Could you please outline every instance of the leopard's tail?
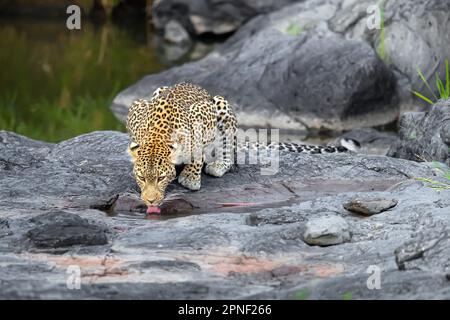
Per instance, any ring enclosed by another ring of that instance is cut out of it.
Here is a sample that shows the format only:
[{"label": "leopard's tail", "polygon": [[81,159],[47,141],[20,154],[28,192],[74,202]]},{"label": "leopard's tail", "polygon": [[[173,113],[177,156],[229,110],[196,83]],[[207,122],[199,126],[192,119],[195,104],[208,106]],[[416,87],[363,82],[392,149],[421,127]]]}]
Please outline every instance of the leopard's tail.
[{"label": "leopard's tail", "polygon": [[337,153],[352,152],[356,152],[359,150],[360,146],[358,142],[354,140],[346,138],[342,138],[340,141],[341,146],[327,146],[299,144],[295,143],[277,142],[273,142],[268,144],[252,143],[246,142],[244,145],[238,144],[238,149],[251,149],[255,150],[262,149],[276,149],[281,151],[285,151],[298,153],[317,154]]}]

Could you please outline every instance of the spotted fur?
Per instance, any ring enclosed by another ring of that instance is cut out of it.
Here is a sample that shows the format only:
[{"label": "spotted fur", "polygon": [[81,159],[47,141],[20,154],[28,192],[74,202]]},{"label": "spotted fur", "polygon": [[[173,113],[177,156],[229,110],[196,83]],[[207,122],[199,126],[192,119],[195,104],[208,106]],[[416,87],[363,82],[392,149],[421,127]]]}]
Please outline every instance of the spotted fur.
[{"label": "spotted fur", "polygon": [[137,182],[141,189],[141,198],[149,205],[160,205],[164,199],[166,186],[176,178],[175,164],[186,164],[178,178],[179,183],[191,190],[198,190],[201,186],[201,173],[204,162],[204,148],[214,142],[218,131],[223,140],[223,159],[208,164],[205,169],[206,173],[220,178],[232,167],[231,156],[235,151],[234,138],[236,134],[237,126],[236,118],[231,108],[224,98],[219,96],[211,97],[207,91],[198,86],[188,83],[182,83],[171,87],[162,87],[157,89],[150,100],[135,100],[130,108],[127,120],[127,129],[130,135],[130,142],[128,150],[134,162],[133,171]]},{"label": "spotted fur", "polygon": [[[196,85],[188,83],[181,83],[171,87],[160,87],[153,94],[151,100],[137,100],[132,103],[127,118],[127,127],[130,137],[130,143],[128,149],[133,161],[133,173],[141,189],[141,198],[147,205],[158,206],[164,201],[166,187],[176,178],[175,164],[186,164],[178,178],[178,182],[187,188],[193,190],[199,190],[201,186],[201,173],[205,160],[205,149],[218,140],[222,145],[222,156],[205,166],[205,173],[217,177],[222,177],[232,167],[234,154],[237,146],[236,142],[237,122],[236,117],[229,103],[221,96],[212,96],[204,89]],[[348,151],[345,147],[300,145],[293,143],[273,143],[264,147],[295,152],[321,153],[344,152]],[[247,145],[239,147],[246,147],[261,148],[259,144]]]},{"label": "spotted fur", "polygon": [[[354,142],[348,139],[341,141],[342,146],[329,146],[311,145],[292,143],[286,143],[282,142],[278,143],[277,142],[266,144],[252,143],[238,144],[237,149],[250,149],[254,150],[263,149],[276,149],[280,151],[285,151],[298,153],[317,154],[338,153],[347,152],[350,150],[354,151],[357,147],[356,146],[352,147],[351,146]],[[345,142],[348,142],[348,147],[344,147]]]}]

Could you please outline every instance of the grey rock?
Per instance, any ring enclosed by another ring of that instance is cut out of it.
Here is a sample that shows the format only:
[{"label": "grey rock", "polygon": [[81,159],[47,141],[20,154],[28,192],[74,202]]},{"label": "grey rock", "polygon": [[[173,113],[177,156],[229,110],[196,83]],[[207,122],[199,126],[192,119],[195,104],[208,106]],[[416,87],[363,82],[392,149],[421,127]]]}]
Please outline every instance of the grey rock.
[{"label": "grey rock", "polygon": [[[437,0],[405,0],[384,2],[384,31],[367,27],[368,16],[367,9],[374,4],[372,0],[307,0],[287,5],[285,1],[277,2],[276,7],[284,6],[277,11],[257,16],[244,25],[214,52],[199,61],[186,64],[155,75],[148,76],[122,92],[114,100],[112,106],[114,113],[123,120],[132,101],[139,98],[148,98],[157,87],[184,81],[191,81],[204,86],[214,94],[223,95],[236,106],[239,123],[244,126],[270,126],[282,129],[309,131],[326,129],[343,130],[387,124],[397,120],[399,112],[419,109],[419,100],[414,100],[410,90],[426,91],[424,85],[417,74],[417,66],[422,69],[431,84],[436,70],[444,74],[443,60],[450,55],[450,31],[449,2]],[[236,8],[245,12],[247,7],[237,2],[220,2],[175,0],[157,2],[155,14],[162,27],[173,18],[192,32],[214,32],[216,22],[224,32],[239,26],[208,14],[198,13],[210,8],[220,16],[223,12],[218,7],[230,12],[230,16],[240,16],[233,13]],[[262,6],[269,9],[256,12],[268,12],[274,9],[273,2]],[[190,12],[195,12],[197,27],[189,20]],[[255,1],[256,7],[267,2]]]},{"label": "grey rock", "polygon": [[156,37],[154,43],[155,41],[155,47],[157,47],[157,53],[160,61],[170,65],[182,60],[189,55],[189,53],[192,48],[192,43],[186,42],[177,44],[168,42],[163,38]]},{"label": "grey rock", "polygon": [[344,204],[344,208],[352,212],[364,215],[369,216],[383,212],[392,208],[396,206],[398,202],[396,199],[390,198],[357,198],[350,201]]},{"label": "grey rock", "polygon": [[164,29],[170,21],[176,21],[194,35],[201,35],[207,33],[219,35],[229,33],[234,31],[251,18],[259,14],[270,12],[276,9],[299,0],[235,0],[223,2],[211,0],[167,0],[163,1],[155,1],[153,5],[152,12],[153,23],[157,29]]},{"label": "grey rock", "polygon": [[164,35],[155,35],[152,42],[154,47],[156,48],[156,54],[159,60],[165,64],[170,65],[179,64],[186,61],[198,60],[206,56],[210,52],[214,49],[215,43],[202,42],[198,41],[191,41],[187,39],[189,41],[184,41],[177,43],[170,42],[164,39]]},{"label": "grey rock", "polygon": [[[441,236],[448,233],[450,222],[450,190],[437,192],[413,178],[419,177],[437,179],[431,164],[380,156],[353,154],[305,155],[280,153],[279,171],[272,175],[261,175],[260,166],[243,164],[220,179],[203,176],[202,190],[191,192],[174,183],[168,192],[190,207],[189,211],[164,209],[162,215],[146,218],[136,185],[132,177],[129,157],[126,153],[128,136],[117,132],[93,132],[54,145],[36,141],[9,132],[0,132],[0,163],[7,164],[0,167],[0,283],[0,299],[129,299],[142,298],[165,299],[174,298],[181,299],[294,298],[296,292],[307,288],[312,299],[339,299],[349,290],[355,299],[394,298],[398,299],[449,298],[448,281],[444,279],[448,273],[450,243]],[[351,238],[344,243],[331,246],[311,246],[304,242],[305,226],[325,213],[340,221],[329,226],[345,228],[341,219],[345,219]],[[367,220],[350,213],[341,206],[353,198],[392,198],[400,200],[389,214],[374,215]],[[376,264],[382,271],[382,290],[367,290],[367,268]],[[78,265],[82,271],[81,290],[67,290],[67,266]],[[421,259],[402,258],[402,252],[413,252],[411,242],[427,248]],[[397,256],[404,260],[405,269],[400,271],[395,261]],[[426,246],[428,242],[443,238],[434,246]],[[229,206],[230,202],[247,205]]]},{"label": "grey rock", "polygon": [[373,128],[361,128],[359,129],[354,129],[343,134],[329,142],[330,145],[338,145],[341,143],[341,139],[350,139],[357,142],[358,149],[357,152],[360,153],[368,154],[387,155],[391,147],[397,143],[398,143],[399,139],[397,134],[393,132],[382,132]]},{"label": "grey rock", "polygon": [[[444,231],[439,235],[428,235],[420,234],[420,236],[404,244],[395,250],[395,260],[399,270],[415,269],[424,270],[431,270],[435,272],[441,272],[445,273],[450,271],[450,258],[447,251],[450,245],[450,239],[448,232]],[[444,265],[441,261],[445,261]]]},{"label": "grey rock", "polygon": [[82,245],[86,246],[93,245],[104,245],[108,243],[106,233],[106,229],[76,215],[60,211],[43,214],[32,218],[30,222],[37,225],[27,232],[27,236],[34,245],[39,248],[56,248],[77,245]]},{"label": "grey rock", "polygon": [[418,161],[436,161],[445,163],[450,166],[450,99],[439,101],[424,112],[414,112],[406,113],[400,118],[399,125],[399,133],[400,141],[392,146],[388,154],[390,156],[408,159]]},{"label": "grey rock", "polygon": [[0,168],[7,172],[16,172],[28,168],[37,166],[50,152],[53,145],[49,143],[40,142],[17,135],[3,131],[0,131],[0,144],[2,147],[2,156],[0,160]]},{"label": "grey rock", "polygon": [[411,110],[417,110],[421,104],[419,99],[414,100],[410,90],[417,90],[425,93],[427,89],[417,73],[417,67],[422,70],[434,89],[434,71],[440,71],[440,75],[444,74],[444,59],[450,57],[450,17],[448,13],[450,9],[450,2],[437,0],[410,0],[388,1],[381,2],[384,14],[384,33],[380,30],[367,28],[368,17],[367,9],[375,3],[370,0],[351,0],[345,2],[338,12],[329,22],[330,28],[336,32],[343,33],[348,39],[361,39],[370,43],[380,54],[383,60],[394,70],[397,80],[397,91],[400,98],[400,111]]},{"label": "grey rock", "polygon": [[316,218],[309,220],[306,224],[305,228],[306,228],[303,236],[306,243],[312,245],[326,246],[340,244],[349,241],[351,237],[349,230],[349,226],[347,222],[343,218],[336,216],[323,216],[325,217]]},{"label": "grey rock", "polygon": [[325,129],[338,130],[348,129],[358,126],[382,124],[391,121],[396,117],[394,81],[393,75],[368,44],[360,41],[347,40],[338,35],[325,31],[324,35],[317,29],[302,32],[299,36],[293,36],[280,29],[273,27],[263,29],[252,36],[251,42],[244,39],[236,40],[232,38],[219,49],[201,60],[185,64],[158,74],[148,76],[122,92],[114,99],[112,109],[119,118],[123,120],[132,101],[138,98],[149,98],[157,87],[164,85],[171,85],[183,81],[189,81],[200,85],[209,90],[212,95],[220,94],[232,103],[241,126],[273,127],[282,129],[301,130]]},{"label": "grey rock", "polygon": [[182,25],[176,21],[172,20],[165,25],[164,32],[164,39],[170,43],[181,44],[189,43],[190,39],[189,35]]}]

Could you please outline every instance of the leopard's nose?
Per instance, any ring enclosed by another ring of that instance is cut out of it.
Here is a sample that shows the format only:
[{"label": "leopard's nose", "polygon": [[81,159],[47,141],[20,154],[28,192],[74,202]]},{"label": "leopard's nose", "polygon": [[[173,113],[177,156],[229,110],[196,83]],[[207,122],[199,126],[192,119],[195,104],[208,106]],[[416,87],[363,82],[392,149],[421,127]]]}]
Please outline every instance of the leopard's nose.
[{"label": "leopard's nose", "polygon": [[156,202],[156,197],[154,196],[146,196],[148,197],[143,196],[141,197],[143,201],[149,204],[154,204],[155,200]]},{"label": "leopard's nose", "polygon": [[147,205],[156,206],[157,206],[161,203],[161,199],[158,194],[143,194],[142,193],[141,198]]}]

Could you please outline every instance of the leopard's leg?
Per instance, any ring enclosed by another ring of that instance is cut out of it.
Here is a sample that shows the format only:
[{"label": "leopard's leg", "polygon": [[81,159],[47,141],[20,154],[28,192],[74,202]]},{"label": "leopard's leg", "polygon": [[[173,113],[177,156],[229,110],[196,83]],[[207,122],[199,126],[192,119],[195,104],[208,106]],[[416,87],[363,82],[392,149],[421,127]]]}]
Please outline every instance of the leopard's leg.
[{"label": "leopard's leg", "polygon": [[219,137],[221,141],[221,147],[222,157],[214,162],[208,164],[205,168],[205,172],[211,176],[222,177],[225,173],[229,171],[233,164],[233,159],[235,154],[236,146],[237,118],[227,100],[220,96],[215,96],[213,99],[216,107],[217,115],[217,126]]},{"label": "leopard's leg", "polygon": [[[185,139],[185,144],[183,148],[184,157],[183,161],[185,165],[183,169],[178,178],[178,182],[185,187],[191,190],[199,190],[201,186],[201,175],[205,157],[203,152],[202,135],[202,129],[195,130],[196,127],[195,123],[191,123],[191,128],[190,135],[186,141]],[[199,125],[201,126],[201,122]]]},{"label": "leopard's leg", "polygon": [[196,159],[191,163],[185,165],[183,169],[178,178],[178,182],[182,185],[188,189],[196,191],[200,189],[201,185],[201,173],[203,165],[204,159],[201,155],[200,159]]}]

